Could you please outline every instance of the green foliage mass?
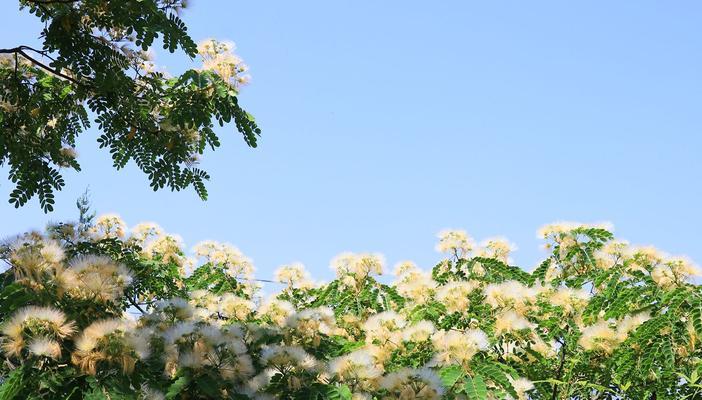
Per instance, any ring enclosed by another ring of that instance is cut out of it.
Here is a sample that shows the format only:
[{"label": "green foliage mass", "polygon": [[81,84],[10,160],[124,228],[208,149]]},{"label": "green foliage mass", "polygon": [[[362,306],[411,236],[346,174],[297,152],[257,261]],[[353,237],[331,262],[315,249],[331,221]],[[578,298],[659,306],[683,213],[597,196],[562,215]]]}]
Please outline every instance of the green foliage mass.
[{"label": "green foliage mass", "polygon": [[9,166],[9,178],[15,185],[8,202],[19,208],[36,195],[44,212],[53,211],[54,193],[66,184],[60,172],[61,168],[80,169],[75,150],[77,136],[91,126],[91,116],[99,129],[98,146],[108,149],[115,168],[120,169],[132,161],[145,173],[153,190],[166,188],[177,191],[192,186],[201,198],[207,198],[205,182],[210,176],[197,166],[197,158],[208,148],[214,149],[221,144],[214,130],[214,120],[221,126],[232,121],[249,146],[255,147],[260,130],[252,117],[238,103],[238,86],[232,76],[219,74],[215,69],[191,69],[175,77],[153,68],[148,52],[158,39],[170,53],[179,50],[192,59],[198,56],[198,48],[178,14],[184,0],[20,0],[20,7],[29,11],[45,24],[40,34],[43,44],[39,50],[25,45],[0,50],[0,166]]}]

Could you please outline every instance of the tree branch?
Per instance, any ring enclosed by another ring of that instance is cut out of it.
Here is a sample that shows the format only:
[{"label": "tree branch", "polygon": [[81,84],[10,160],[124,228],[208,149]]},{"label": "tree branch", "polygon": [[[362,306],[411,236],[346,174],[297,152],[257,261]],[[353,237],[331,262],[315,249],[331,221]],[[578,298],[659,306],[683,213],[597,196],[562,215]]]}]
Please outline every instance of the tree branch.
[{"label": "tree branch", "polygon": [[34,49],[28,46],[21,45],[13,48],[4,49],[0,49],[0,54],[18,54],[22,56],[31,62],[35,65],[43,69],[52,74],[65,79],[74,83],[78,85],[82,85],[82,82],[74,78],[64,74],[54,69],[43,63],[28,55],[24,50],[30,50],[38,53],[44,56],[51,58],[45,52]]},{"label": "tree branch", "polygon": [[28,55],[23,51],[19,51],[19,54],[27,59],[37,66],[55,75],[65,79],[74,83],[78,85],[82,85],[82,83],[78,80],[62,73],[36,60]]},{"label": "tree branch", "polygon": [[[565,362],[566,352],[566,345],[564,339],[561,343],[561,355],[559,365],[556,374],[556,379],[560,381],[564,366]],[[559,390],[558,389],[558,385],[554,382],[553,389],[551,399],[556,400],[558,395]]]},{"label": "tree branch", "polygon": [[130,304],[133,306],[143,314],[147,314],[146,313],[139,305],[135,300],[130,297],[127,296],[127,298]]},{"label": "tree branch", "polygon": [[24,0],[30,3],[34,3],[39,5],[54,4],[71,4],[79,1],[81,0]]}]

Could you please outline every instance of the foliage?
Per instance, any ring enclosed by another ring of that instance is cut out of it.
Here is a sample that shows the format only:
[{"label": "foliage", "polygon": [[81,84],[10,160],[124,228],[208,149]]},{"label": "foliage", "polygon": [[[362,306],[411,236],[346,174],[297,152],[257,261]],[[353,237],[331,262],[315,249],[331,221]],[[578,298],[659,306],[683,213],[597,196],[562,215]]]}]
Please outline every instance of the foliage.
[{"label": "foliage", "polygon": [[331,261],[337,277],[327,284],[314,285],[301,264],[283,265],[274,275],[283,290],[265,299],[259,296],[251,262],[236,247],[208,241],[195,245],[194,256],[187,258],[177,237],[165,234],[155,224],[140,224],[130,229],[114,214],[91,219],[83,203],[81,222],[52,225],[47,234],[27,233],[7,243],[0,254],[8,264],[0,294],[3,362],[0,399],[249,399],[694,399],[700,397],[700,335],[702,331],[702,291],[686,279],[699,271],[690,261],[615,240],[606,227],[575,224],[554,224],[541,229],[551,254],[531,274],[509,263],[510,244],[498,238],[477,245],[462,231],[441,232],[438,249],[450,255],[426,273],[409,261],[397,264],[393,285],[379,281],[384,262],[380,255],[343,253]]},{"label": "foliage", "polygon": [[[76,157],[76,138],[89,127],[91,116],[101,132],[98,140],[100,147],[109,149],[115,168],[122,169],[131,159],[146,174],[154,191],[166,187],[176,191],[192,186],[202,199],[208,197],[204,183],[210,176],[197,166],[199,157],[209,147],[213,150],[221,144],[214,130],[213,119],[221,126],[233,121],[249,146],[255,147],[260,131],[253,119],[239,104],[237,97],[240,85],[247,82],[246,67],[232,52],[234,45],[209,39],[197,46],[187,33],[187,28],[178,15],[185,0],[130,0],[116,1],[94,0],[20,0],[20,7],[27,9],[46,25],[39,35],[43,41],[41,50],[22,45],[0,51],[0,166],[9,165],[9,179],[16,185],[8,201],[19,208],[36,195],[44,212],[53,211],[54,192],[66,186],[59,168],[81,169]],[[174,77],[156,68],[150,57],[157,38],[170,53],[179,49],[192,59],[199,55],[203,62],[202,68],[188,70]]]}]

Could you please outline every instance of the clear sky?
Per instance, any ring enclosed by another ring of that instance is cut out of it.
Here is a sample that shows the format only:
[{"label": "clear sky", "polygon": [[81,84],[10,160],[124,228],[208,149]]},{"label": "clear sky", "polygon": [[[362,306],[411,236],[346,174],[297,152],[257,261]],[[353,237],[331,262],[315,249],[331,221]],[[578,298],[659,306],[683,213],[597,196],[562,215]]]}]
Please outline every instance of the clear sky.
[{"label": "clear sky", "polygon": [[[433,250],[436,232],[445,227],[464,228],[477,239],[502,234],[520,246],[513,258],[528,270],[543,256],[534,232],[540,225],[557,220],[612,221],[617,235],[638,244],[653,244],[674,254],[685,254],[702,263],[702,157],[702,2],[696,1],[393,1],[196,1],[182,14],[195,41],[210,37],[236,41],[239,53],[251,67],[252,83],[241,92],[240,102],[256,116],[264,132],[258,149],[248,149],[233,126],[217,129],[224,141],[221,149],[206,156],[203,165],[212,175],[209,201],[201,202],[193,191],[152,193],[144,176],[133,167],[114,172],[107,151],[97,151],[95,129],[84,134],[78,148],[84,173],[65,172],[68,188],[57,196],[57,211],[46,216],[35,202],[17,211],[6,202],[11,185],[0,170],[0,237],[75,216],[74,200],[89,185],[97,212],[117,212],[131,225],[144,220],[159,222],[168,232],[179,233],[190,247],[204,238],[232,242],[255,261],[260,278],[270,278],[276,265],[301,260],[317,277],[329,279],[328,260],[342,250],[383,252],[390,264],[408,258],[429,269],[439,258]],[[0,47],[37,43],[38,21],[17,9],[16,1],[0,2]],[[186,68],[187,57],[158,54],[156,62],[174,72]]]}]

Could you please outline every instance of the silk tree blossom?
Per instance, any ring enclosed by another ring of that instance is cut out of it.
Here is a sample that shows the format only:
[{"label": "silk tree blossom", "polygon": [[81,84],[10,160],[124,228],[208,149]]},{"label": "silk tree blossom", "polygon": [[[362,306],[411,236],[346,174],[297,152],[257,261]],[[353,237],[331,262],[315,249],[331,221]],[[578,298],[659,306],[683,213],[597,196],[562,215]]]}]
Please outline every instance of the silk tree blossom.
[{"label": "silk tree blossom", "polygon": [[390,343],[382,344],[366,343],[366,345],[360,348],[370,354],[376,366],[382,370],[384,370],[384,365],[388,363],[391,359],[393,352],[399,347],[394,344],[388,344]]},{"label": "silk tree blossom", "polygon": [[384,258],[381,254],[371,253],[354,253],[346,252],[338,255],[331,261],[331,268],[336,272],[337,277],[352,276],[359,282],[369,276],[382,275],[385,262]]},{"label": "silk tree blossom", "polygon": [[151,259],[154,257],[159,257],[163,263],[172,263],[180,267],[184,266],[185,259],[182,248],[183,248],[183,239],[177,235],[166,234],[157,237],[147,243],[143,249],[143,253],[146,258]]},{"label": "silk tree blossom", "polygon": [[562,307],[567,314],[571,314],[575,312],[580,311],[588,304],[590,297],[589,293],[584,289],[575,289],[567,287],[561,287],[557,289],[550,295],[549,300],[552,304]]},{"label": "silk tree blossom", "polygon": [[557,356],[557,351],[558,347],[557,343],[554,339],[549,343],[548,343],[536,334],[532,333],[531,341],[529,345],[531,349],[545,358],[553,358]]},{"label": "silk tree blossom", "polygon": [[449,313],[459,312],[463,312],[467,310],[469,305],[469,294],[479,287],[476,281],[453,281],[439,287],[436,293],[436,299],[445,306]]},{"label": "silk tree blossom", "polygon": [[468,263],[462,263],[455,267],[456,271],[460,271],[462,273],[467,277],[471,277],[480,278],[484,277],[486,273],[486,270],[482,263],[476,260],[472,261],[474,262]]},{"label": "silk tree blossom", "polygon": [[[190,302],[193,306],[206,309],[211,312],[218,312],[221,308],[221,297],[209,291],[204,289],[190,291]],[[224,295],[228,295],[231,293],[227,293]]]},{"label": "silk tree blossom", "polygon": [[408,273],[420,270],[415,263],[411,261],[401,261],[394,265],[393,273],[396,277],[400,277]]},{"label": "silk tree blossom", "polygon": [[403,274],[395,283],[396,288],[399,294],[415,303],[420,304],[429,300],[434,294],[438,285],[432,278],[430,274],[419,270],[413,270]]},{"label": "silk tree blossom", "polygon": [[113,239],[126,237],[125,236],[127,229],[127,225],[118,214],[104,214],[97,217],[95,220],[94,226],[90,229],[90,233],[94,238],[98,240],[111,238]]},{"label": "silk tree blossom", "polygon": [[250,81],[250,76],[246,74],[248,67],[239,56],[233,53],[236,47],[234,43],[230,42],[223,42],[212,39],[206,39],[198,44],[198,52],[203,60],[202,70],[211,71],[219,75],[222,80],[231,84],[233,88],[238,89]]},{"label": "silk tree blossom", "polygon": [[502,237],[495,237],[483,240],[480,244],[475,256],[496,259],[508,265],[511,261],[509,255],[518,248],[507,239]]},{"label": "silk tree blossom", "polygon": [[508,310],[497,315],[495,325],[495,333],[497,336],[501,336],[505,334],[523,330],[532,329],[535,325],[519,314],[512,310]]},{"label": "silk tree blossom", "polygon": [[582,331],[582,335],[577,343],[586,350],[597,351],[601,351],[608,354],[612,352],[619,343],[618,336],[612,322],[603,320],[600,320],[594,324],[586,327]]},{"label": "silk tree blossom", "polygon": [[628,315],[621,319],[617,324],[617,334],[620,341],[622,342],[627,339],[628,334],[650,319],[651,317],[648,312],[643,312],[632,315]]},{"label": "silk tree blossom", "polygon": [[69,262],[68,268],[60,271],[57,280],[62,291],[75,298],[84,299],[96,299],[106,302],[113,302],[122,296],[126,287],[130,285],[133,279],[132,275],[124,265],[116,263],[108,257],[102,256],[85,255],[74,258]]},{"label": "silk tree blossom", "polygon": [[352,352],[346,355],[335,358],[329,361],[328,369],[331,374],[337,377],[342,382],[348,383],[355,387],[359,387],[363,390],[370,390],[374,389],[376,379],[382,376],[383,370],[376,363],[373,357],[368,351],[361,349]]},{"label": "silk tree blossom", "polygon": [[631,248],[632,256],[637,264],[644,270],[646,266],[655,267],[664,262],[668,258],[667,254],[652,246],[635,246]]},{"label": "silk tree blossom", "polygon": [[280,300],[274,297],[272,297],[261,304],[261,306],[257,308],[256,312],[259,317],[269,318],[272,322],[278,326],[283,327],[288,319],[295,311],[295,307],[289,302],[284,300]]},{"label": "silk tree blossom", "polygon": [[58,359],[61,355],[61,347],[59,342],[55,340],[45,337],[40,336],[35,338],[31,339],[28,346],[28,352],[35,356],[42,357],[46,357],[54,359]]},{"label": "silk tree blossom", "polygon": [[440,378],[433,370],[426,368],[421,369],[403,368],[395,372],[392,372],[382,377],[380,381],[380,387],[388,392],[392,398],[404,399],[431,400],[436,400],[440,399],[444,392],[444,388]]},{"label": "silk tree blossom", "polygon": [[318,361],[304,350],[301,346],[290,346],[274,345],[263,348],[260,359],[262,364],[275,369],[282,373],[286,373],[297,370],[315,371],[318,367]]},{"label": "silk tree blossom", "polygon": [[450,331],[442,330],[437,331],[432,337],[432,341],[436,350],[434,357],[429,363],[429,366],[466,365],[479,352],[487,350],[489,345],[488,337],[482,330],[476,329],[469,329],[464,332],[453,330]]},{"label": "silk tree blossom", "polygon": [[158,390],[145,385],[141,387],[140,393],[141,397],[138,399],[145,400],[166,400],[165,394]]},{"label": "silk tree blossom", "polygon": [[194,308],[188,300],[178,297],[159,301],[154,304],[154,311],[150,314],[145,317],[152,321],[167,322],[184,321],[192,318],[194,312]]},{"label": "silk tree blossom", "polygon": [[[230,358],[242,352],[241,343],[229,330],[223,330],[219,326],[207,323],[186,321],[177,323],[162,334],[164,342],[164,355],[165,373],[170,376],[174,376],[180,366],[198,370],[204,368],[220,365],[224,362],[228,364],[228,369],[235,368]],[[218,371],[220,375],[229,373],[232,371]],[[222,353],[229,350],[228,354]],[[228,355],[228,359],[222,358]]]},{"label": "silk tree blossom", "polygon": [[229,381],[234,381],[240,384],[247,382],[255,374],[256,370],[254,366],[253,361],[249,355],[245,353],[246,349],[242,352],[235,355],[237,356],[230,359],[220,360],[217,364],[219,373],[222,378]]},{"label": "silk tree blossom", "polygon": [[141,246],[146,243],[147,240],[158,237],[164,234],[163,229],[157,224],[153,222],[143,222],[136,225],[130,229],[130,240],[135,242]]},{"label": "silk tree blossom", "polygon": [[245,385],[242,391],[244,393],[253,396],[258,399],[259,398],[265,398],[265,394],[258,392],[265,388],[271,381],[274,376],[278,373],[275,369],[271,368],[267,368],[257,375],[252,377]]},{"label": "silk tree blossom", "polygon": [[397,344],[401,335],[401,331],[407,324],[406,320],[400,315],[393,311],[386,311],[370,316],[363,325],[367,343],[375,343],[384,344],[389,341]]},{"label": "silk tree blossom", "polygon": [[150,349],[148,341],[148,331],[135,331],[135,327],[127,321],[120,319],[109,319],[95,322],[85,328],[75,342],[75,350],[72,356],[72,362],[84,372],[91,375],[96,375],[98,366],[103,362],[119,366],[125,374],[130,374],[134,369],[137,360],[142,360],[148,357],[150,353]]},{"label": "silk tree blossom", "polygon": [[247,319],[252,313],[255,307],[254,303],[251,301],[235,295],[231,293],[225,293],[219,300],[219,312],[226,317],[242,321]]},{"label": "silk tree blossom", "polygon": [[304,289],[311,288],[313,285],[311,281],[309,273],[302,263],[295,263],[281,266],[274,272],[274,279],[278,282],[285,284],[290,288],[297,288]]},{"label": "silk tree blossom", "polygon": [[60,263],[64,261],[66,257],[65,252],[61,245],[57,242],[53,240],[44,240],[41,244],[39,252],[42,258],[46,263],[55,265]]},{"label": "silk tree blossom", "polygon": [[351,400],[373,400],[373,396],[370,393],[359,391],[352,393]]},{"label": "silk tree blossom", "polygon": [[434,334],[436,330],[434,324],[430,321],[422,320],[417,322],[416,322],[409,326],[405,327],[402,333],[402,340],[409,342],[420,342],[428,340]]},{"label": "silk tree blossom", "polygon": [[2,349],[8,356],[21,357],[23,350],[27,349],[35,355],[48,355],[55,359],[59,354],[49,351],[54,349],[56,344],[72,335],[75,331],[75,323],[67,320],[66,315],[60,310],[50,307],[26,306],[16,311],[9,320],[4,323],[2,327],[3,342]]},{"label": "silk tree blossom", "polygon": [[458,258],[466,258],[471,251],[475,248],[474,240],[463,230],[446,229],[441,231],[437,234],[439,241],[435,248],[439,253],[447,253]]},{"label": "silk tree blossom", "polygon": [[46,287],[47,281],[55,280],[57,271],[62,269],[66,256],[65,252],[61,245],[56,241],[30,235],[24,235],[10,242],[7,246],[9,263],[13,266],[12,271],[16,281],[32,287],[38,289]]},{"label": "silk tree blossom", "polygon": [[578,228],[594,228],[606,230],[610,232],[614,230],[613,224],[609,222],[599,222],[590,224],[567,221],[559,221],[542,226],[537,232],[537,238],[547,239],[550,238],[558,242],[565,235]]},{"label": "silk tree blossom", "polygon": [[527,392],[531,391],[535,389],[533,382],[529,379],[520,377],[515,379],[508,375],[508,378],[518,396],[517,399],[512,399],[511,396],[507,400],[528,400],[529,396]]},{"label": "silk tree blossom", "polygon": [[253,277],[254,267],[252,261],[248,258],[237,248],[229,244],[212,241],[204,241],[197,244],[193,250],[196,256],[204,258],[207,262],[224,267],[227,273],[234,278],[242,278],[249,279]]},{"label": "silk tree blossom", "polygon": [[586,350],[599,352],[610,354],[628,337],[629,333],[649,319],[650,315],[646,313],[640,313],[632,316],[627,316],[620,321],[608,320],[601,320],[592,325],[586,327],[582,329],[582,335],[577,343]]},{"label": "silk tree blossom", "polygon": [[604,244],[602,248],[596,251],[594,254],[595,263],[599,269],[607,270],[618,264],[623,264],[623,262],[631,256],[631,251],[629,243],[626,241],[613,240]]},{"label": "silk tree blossom", "polygon": [[561,237],[560,236],[569,232],[581,226],[581,224],[575,222],[565,221],[558,221],[560,222],[555,222],[544,225],[537,230],[537,238],[545,239],[550,238],[556,239]]},{"label": "silk tree blossom", "polygon": [[320,307],[305,309],[292,314],[286,319],[286,326],[294,331],[301,336],[311,341],[313,344],[318,345],[321,341],[321,334],[326,335],[331,335],[338,332],[333,310],[327,307]]},{"label": "silk tree blossom", "polygon": [[395,267],[394,273],[397,278],[394,283],[395,288],[399,294],[415,303],[423,303],[429,301],[434,294],[438,285],[432,278],[430,274],[419,269],[415,264],[410,261],[404,261],[397,264]]},{"label": "silk tree blossom", "polygon": [[665,288],[681,284],[693,276],[700,276],[700,268],[694,264],[688,259],[684,257],[675,257],[667,260],[662,264],[656,265],[651,272],[651,277],[656,283],[658,285]]},{"label": "silk tree blossom", "polygon": [[537,292],[532,288],[526,286],[518,281],[512,280],[499,283],[490,284],[485,287],[484,292],[486,299],[485,301],[493,308],[510,308],[522,314],[527,311],[530,306],[535,303]]}]

